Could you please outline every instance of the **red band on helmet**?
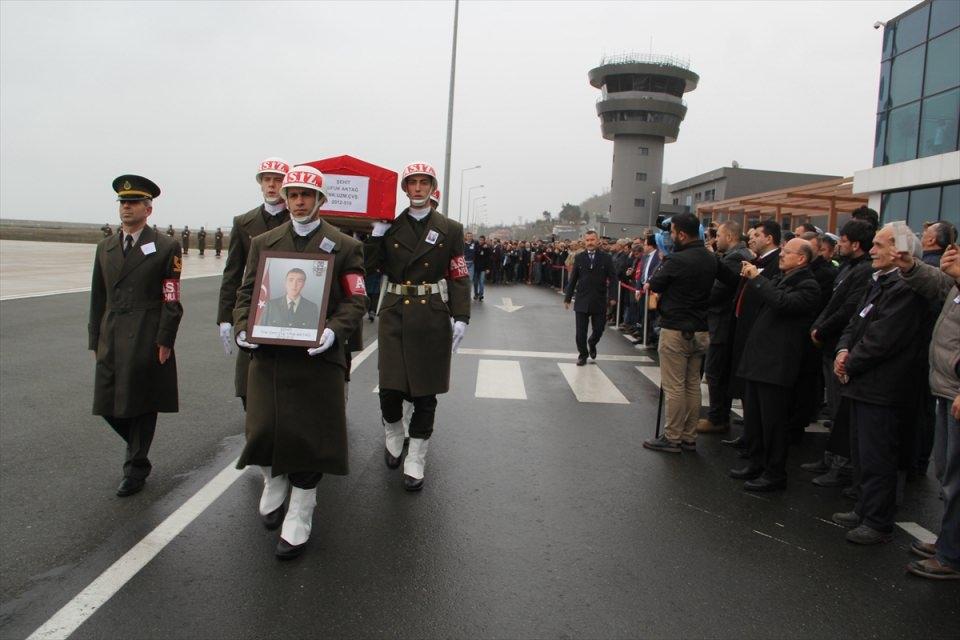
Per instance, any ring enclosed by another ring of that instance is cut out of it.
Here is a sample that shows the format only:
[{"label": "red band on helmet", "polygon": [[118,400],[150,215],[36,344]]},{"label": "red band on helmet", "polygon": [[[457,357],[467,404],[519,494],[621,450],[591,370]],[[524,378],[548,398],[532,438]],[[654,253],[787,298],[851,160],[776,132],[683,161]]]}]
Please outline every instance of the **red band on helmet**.
[{"label": "red band on helmet", "polygon": [[259,171],[260,173],[267,172],[276,172],[285,174],[289,172],[289,165],[281,161],[273,160],[266,160],[260,163]]},{"label": "red band on helmet", "polygon": [[356,295],[366,296],[367,294],[364,277],[360,274],[354,273],[348,273],[341,277],[341,287],[346,297],[352,297]]},{"label": "red band on helmet", "polygon": [[163,302],[180,302],[180,286],[181,284],[179,279],[164,279],[162,282]]},{"label": "red band on helmet", "polygon": [[451,259],[448,272],[451,279],[461,279],[469,276],[469,271],[465,259],[462,254]]}]

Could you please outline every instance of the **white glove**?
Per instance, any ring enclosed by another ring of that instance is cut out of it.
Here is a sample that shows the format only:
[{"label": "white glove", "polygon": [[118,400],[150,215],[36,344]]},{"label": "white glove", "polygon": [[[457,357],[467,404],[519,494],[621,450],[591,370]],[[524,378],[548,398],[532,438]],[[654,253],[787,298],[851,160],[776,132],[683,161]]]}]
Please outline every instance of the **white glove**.
[{"label": "white glove", "polygon": [[380,237],[384,236],[387,231],[391,228],[392,224],[388,222],[375,222],[373,226],[372,233],[372,237]]},{"label": "white glove", "polygon": [[243,348],[252,350],[258,348],[259,345],[250,343],[249,344],[246,340],[247,335],[245,329],[239,332],[236,338],[237,345]]},{"label": "white glove", "polygon": [[228,357],[234,353],[234,344],[232,338],[232,324],[228,322],[223,322],[219,324],[219,333],[225,353]]},{"label": "white glove", "polygon": [[320,343],[317,347],[307,349],[308,355],[315,356],[326,351],[331,347],[332,347],[336,340],[336,335],[331,329],[325,328],[321,336]]},{"label": "white glove", "polygon": [[462,339],[464,338],[467,324],[462,321],[455,321],[453,324],[453,331],[452,352],[456,352]]}]

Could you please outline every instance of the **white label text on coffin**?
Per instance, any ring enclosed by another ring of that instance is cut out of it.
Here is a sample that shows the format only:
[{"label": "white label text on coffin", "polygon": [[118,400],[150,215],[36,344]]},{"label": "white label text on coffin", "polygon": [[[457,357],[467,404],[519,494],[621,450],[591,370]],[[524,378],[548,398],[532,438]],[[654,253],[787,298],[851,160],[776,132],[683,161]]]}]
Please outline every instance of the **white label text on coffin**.
[{"label": "white label text on coffin", "polygon": [[324,179],[328,201],[321,207],[320,211],[331,211],[364,214],[367,210],[370,177],[362,176],[325,174]]}]

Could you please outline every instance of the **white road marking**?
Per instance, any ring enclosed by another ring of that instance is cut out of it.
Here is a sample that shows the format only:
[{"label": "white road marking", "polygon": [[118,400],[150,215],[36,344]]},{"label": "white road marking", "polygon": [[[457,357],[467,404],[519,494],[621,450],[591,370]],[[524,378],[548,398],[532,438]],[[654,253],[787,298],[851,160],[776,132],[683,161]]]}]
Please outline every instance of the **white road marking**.
[{"label": "white road marking", "polygon": [[572,363],[557,363],[557,364],[576,397],[578,401],[588,403],[629,404],[629,400],[621,393],[598,366],[584,366],[580,367]]},{"label": "white road marking", "polygon": [[914,522],[898,522],[895,524],[916,539],[921,542],[932,544],[937,541],[938,536]]},{"label": "white road marking", "polygon": [[376,385],[373,389],[372,393],[379,393],[379,385]]},{"label": "white road marking", "polygon": [[511,313],[518,310],[523,308],[523,305],[517,306],[514,305],[511,298],[503,297],[501,305],[495,305],[496,307],[505,311]]},{"label": "white road marking", "polygon": [[[518,358],[539,358],[557,360],[575,360],[580,356],[575,353],[524,351],[485,349],[460,348],[457,353],[465,355],[490,356],[498,356]],[[598,361],[619,362],[640,362],[649,363],[653,360],[647,356],[606,355],[600,354],[597,359]]]},{"label": "white road marking", "polygon": [[[234,460],[139,542],[106,570],[28,637],[28,640],[66,639],[85,621],[89,618],[168,545],[179,534],[198,517],[238,479],[244,474],[244,470],[235,469],[238,460]],[[352,359],[352,372],[377,349],[378,341],[374,341]]]},{"label": "white road marking", "polygon": [[489,360],[481,359],[478,364],[475,397],[482,398],[515,399],[526,400],[527,396],[519,361],[513,360]]},{"label": "white road marking", "polygon": [[[33,298],[81,292],[89,292],[91,287],[88,286],[84,287],[40,292],[25,294],[16,294],[0,296],[0,301],[5,301],[9,300]],[[203,274],[188,276],[182,276],[180,280],[189,280],[193,279],[217,276],[222,276],[222,274]]]}]

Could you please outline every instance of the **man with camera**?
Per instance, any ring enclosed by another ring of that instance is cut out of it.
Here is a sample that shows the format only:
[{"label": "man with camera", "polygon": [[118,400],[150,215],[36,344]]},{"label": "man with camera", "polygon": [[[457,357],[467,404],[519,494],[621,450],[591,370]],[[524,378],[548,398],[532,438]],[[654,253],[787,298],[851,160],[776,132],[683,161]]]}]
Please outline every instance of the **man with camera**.
[{"label": "man with camera", "polygon": [[655,451],[678,453],[683,449],[696,450],[696,429],[701,403],[700,377],[702,362],[709,343],[707,316],[710,294],[717,271],[717,260],[706,248],[700,236],[700,223],[694,214],[682,213],[662,222],[669,225],[674,248],[645,286],[645,290],[660,294],[659,312],[661,329],[658,349],[663,390],[666,401],[666,422],[663,436],[644,441],[643,447]]}]

